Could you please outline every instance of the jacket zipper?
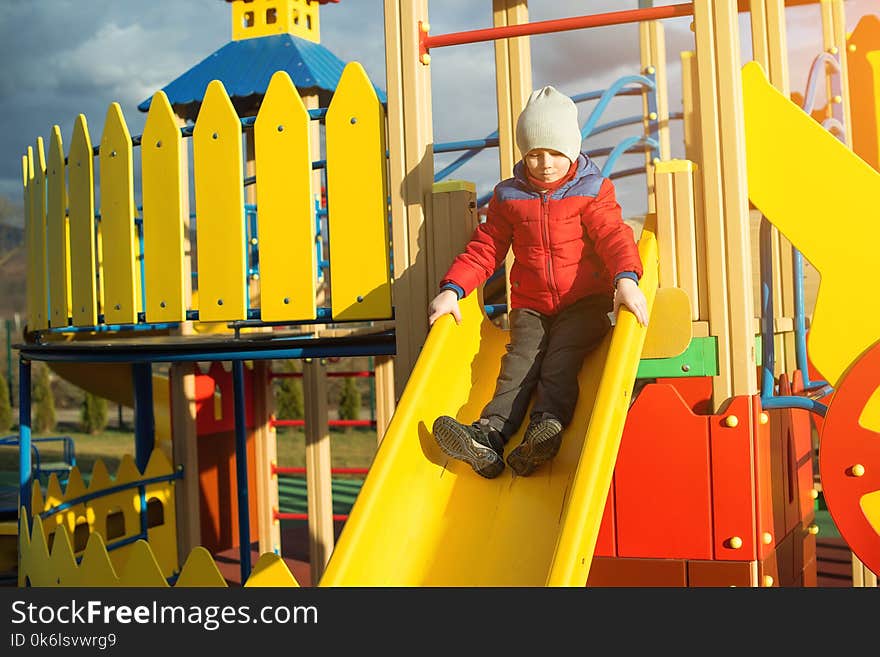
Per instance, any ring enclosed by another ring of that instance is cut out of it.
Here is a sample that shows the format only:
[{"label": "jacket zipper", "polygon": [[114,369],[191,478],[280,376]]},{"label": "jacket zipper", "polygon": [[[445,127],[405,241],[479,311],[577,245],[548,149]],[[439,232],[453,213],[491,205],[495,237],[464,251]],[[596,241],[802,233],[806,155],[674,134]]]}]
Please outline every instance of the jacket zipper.
[{"label": "jacket zipper", "polygon": [[541,192],[542,216],[542,222],[543,232],[546,240],[547,256],[548,283],[554,308],[558,305],[557,292],[552,267],[552,250],[550,242],[549,225],[549,205],[546,192]]}]

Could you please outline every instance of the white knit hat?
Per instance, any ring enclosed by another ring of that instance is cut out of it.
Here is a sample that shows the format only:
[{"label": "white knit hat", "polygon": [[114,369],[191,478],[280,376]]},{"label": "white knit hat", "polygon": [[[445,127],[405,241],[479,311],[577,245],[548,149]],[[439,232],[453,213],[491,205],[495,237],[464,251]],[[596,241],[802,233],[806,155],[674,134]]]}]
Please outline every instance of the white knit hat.
[{"label": "white knit hat", "polygon": [[580,153],[582,140],[578,119],[576,104],[568,97],[551,86],[546,86],[531,94],[517,121],[516,132],[517,145],[523,157],[532,149],[541,148],[550,149],[560,152],[574,162]]}]

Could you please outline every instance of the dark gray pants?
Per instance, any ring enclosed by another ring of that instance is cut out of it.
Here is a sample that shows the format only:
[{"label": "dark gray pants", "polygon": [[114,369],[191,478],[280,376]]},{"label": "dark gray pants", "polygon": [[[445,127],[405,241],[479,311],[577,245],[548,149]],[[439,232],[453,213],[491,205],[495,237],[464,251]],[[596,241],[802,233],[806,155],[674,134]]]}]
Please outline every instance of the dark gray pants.
[{"label": "dark gray pants", "polygon": [[577,401],[579,390],[577,378],[586,355],[599,344],[611,327],[607,314],[613,307],[612,298],[604,295],[593,295],[580,300],[553,316],[544,315],[532,310],[520,308],[512,309],[509,315],[511,340],[503,357],[494,395],[481,414],[481,418],[502,434],[506,440],[517,431],[523,420],[534,391],[535,399],[530,418],[540,418],[545,413],[553,416],[566,426],[570,423]]}]

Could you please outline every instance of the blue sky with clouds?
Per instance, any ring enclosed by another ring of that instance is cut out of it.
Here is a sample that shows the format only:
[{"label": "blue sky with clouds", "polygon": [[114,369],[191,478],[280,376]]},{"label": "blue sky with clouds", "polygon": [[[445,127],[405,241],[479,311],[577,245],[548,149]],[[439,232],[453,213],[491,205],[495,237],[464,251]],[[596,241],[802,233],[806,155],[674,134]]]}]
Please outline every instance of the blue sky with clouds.
[{"label": "blue sky with clouds", "polygon": [[[21,205],[21,156],[40,134],[47,142],[53,124],[60,125],[66,152],[76,114],[85,113],[94,144],[99,141],[108,104],[119,101],[132,135],[141,133],[146,115],[137,110],[138,103],[231,40],[230,7],[221,0],[0,0],[0,126],[0,194]],[[605,88],[621,76],[639,73],[638,26],[627,25],[534,36],[531,40],[534,87],[552,84],[569,95]],[[433,136],[439,142],[485,137],[497,127],[494,91],[494,57],[491,43],[482,43],[432,50]],[[385,87],[383,0],[343,0],[321,7],[321,43],[345,61],[359,60],[378,87]],[[819,6],[789,8],[787,18],[792,90],[804,89],[810,64],[822,48]],[[432,34],[489,27],[492,21],[490,0],[431,0],[428,7]],[[534,21],[635,8],[639,0],[530,0],[530,19]],[[664,21],[668,62],[670,112],[681,111],[679,51],[694,49],[688,18]],[[498,176],[497,155],[491,148],[454,174],[477,182],[478,195],[490,190]],[[644,176],[619,179],[618,192],[626,217],[643,213],[646,205]],[[880,14],[880,0],[846,0],[847,29],[852,30],[863,14]],[[634,97],[613,103],[605,116],[609,119],[641,113],[641,102]],[[635,133],[636,125],[604,133],[585,148],[611,146]],[[683,156],[680,126],[672,125],[672,156]],[[743,59],[750,58],[748,23],[742,16]],[[593,104],[581,105],[581,121],[586,120]],[[455,156],[436,156],[437,169]],[[640,158],[631,157],[622,167],[637,166]],[[657,0],[654,5],[677,4],[677,0]]]}]

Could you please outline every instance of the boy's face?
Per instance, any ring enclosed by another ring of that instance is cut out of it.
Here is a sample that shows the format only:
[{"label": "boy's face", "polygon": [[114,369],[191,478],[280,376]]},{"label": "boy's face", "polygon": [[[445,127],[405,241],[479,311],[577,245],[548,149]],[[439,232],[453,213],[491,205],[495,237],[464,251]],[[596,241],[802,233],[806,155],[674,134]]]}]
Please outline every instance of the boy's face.
[{"label": "boy's face", "polygon": [[538,148],[530,150],[523,158],[530,174],[535,178],[546,183],[553,183],[565,176],[572,164],[568,157],[555,150]]}]

